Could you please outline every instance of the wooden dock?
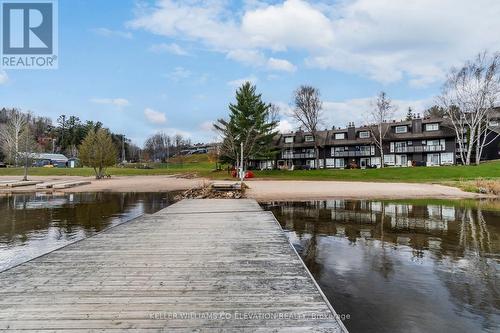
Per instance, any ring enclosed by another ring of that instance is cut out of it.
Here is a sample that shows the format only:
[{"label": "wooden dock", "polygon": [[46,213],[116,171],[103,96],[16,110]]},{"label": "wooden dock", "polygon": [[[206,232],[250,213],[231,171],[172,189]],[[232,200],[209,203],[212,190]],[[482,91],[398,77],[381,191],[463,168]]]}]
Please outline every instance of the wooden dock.
[{"label": "wooden dock", "polygon": [[341,322],[291,245],[272,213],[263,211],[255,200],[214,200],[183,200],[155,214],[138,218],[0,273],[0,330],[75,331],[97,330],[101,331],[208,332],[347,332]]}]

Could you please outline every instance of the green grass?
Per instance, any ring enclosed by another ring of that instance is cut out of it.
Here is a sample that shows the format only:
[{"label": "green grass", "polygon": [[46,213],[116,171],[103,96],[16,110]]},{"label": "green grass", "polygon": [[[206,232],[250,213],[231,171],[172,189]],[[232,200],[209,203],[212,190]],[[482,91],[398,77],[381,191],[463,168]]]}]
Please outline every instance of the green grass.
[{"label": "green grass", "polygon": [[[320,180],[398,182],[425,182],[453,184],[455,182],[463,182],[478,179],[500,179],[500,159],[476,166],[419,167],[413,168],[394,168],[355,170],[339,170],[335,169],[283,171],[279,170],[259,171],[254,171],[257,179],[300,180]],[[107,173],[116,176],[159,175],[164,175],[180,173],[195,173],[199,176],[215,179],[230,179],[226,171],[214,172],[215,163],[206,155],[193,155],[178,159],[172,159],[170,165],[160,164],[149,164],[153,169],[141,169],[129,167],[117,167],[109,168]],[[94,176],[93,170],[89,168],[30,168],[29,174],[35,176]],[[23,168],[0,169],[0,175],[9,176],[18,176],[23,174]]]},{"label": "green grass", "polygon": [[494,161],[475,166],[457,166],[435,167],[395,168],[373,169],[368,169],[362,170],[358,169],[352,170],[337,169],[282,171],[278,170],[260,171],[255,172],[258,178],[284,179],[293,180],[346,180],[351,181],[406,182],[436,182],[455,181],[472,180],[480,178],[487,179],[500,179],[500,161]]}]

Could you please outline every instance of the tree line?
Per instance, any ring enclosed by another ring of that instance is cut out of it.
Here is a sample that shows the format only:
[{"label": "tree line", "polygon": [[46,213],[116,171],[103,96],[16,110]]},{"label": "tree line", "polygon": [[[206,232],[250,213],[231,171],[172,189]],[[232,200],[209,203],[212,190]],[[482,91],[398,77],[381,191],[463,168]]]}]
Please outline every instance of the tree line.
[{"label": "tree line", "polygon": [[185,149],[191,146],[191,141],[180,134],[168,135],[164,132],[161,131],[147,138],[144,145],[144,149],[143,154],[145,159],[160,162],[167,162],[170,157],[178,155]]},{"label": "tree line", "polygon": [[105,129],[101,122],[89,121],[82,121],[79,117],[62,115],[56,120],[55,125],[50,118],[36,116],[30,112],[24,112],[15,108],[4,108],[0,110],[0,160],[18,166],[20,162],[20,154],[26,151],[45,153],[60,153],[70,157],[79,157],[79,147],[89,132],[104,129],[108,132],[119,154],[120,160],[126,159],[130,161],[136,161],[140,157],[139,148],[135,145],[123,135],[111,132],[109,129]]}]

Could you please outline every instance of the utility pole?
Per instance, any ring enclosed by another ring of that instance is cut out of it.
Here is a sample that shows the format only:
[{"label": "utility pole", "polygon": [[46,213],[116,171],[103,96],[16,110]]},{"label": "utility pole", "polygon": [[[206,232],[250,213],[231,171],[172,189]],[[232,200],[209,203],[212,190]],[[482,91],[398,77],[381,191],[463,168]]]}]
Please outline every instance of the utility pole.
[{"label": "utility pole", "polygon": [[170,139],[168,139],[166,144],[167,148],[166,146],[167,150],[167,154],[166,158],[167,170],[169,167],[169,163],[170,147]]},{"label": "utility pole", "polygon": [[244,177],[244,173],[243,160],[244,162],[243,153],[243,142],[240,143],[241,151],[240,156],[241,160],[240,165],[240,175],[241,183],[243,183]]},{"label": "utility pole", "polygon": [[25,137],[25,161],[24,174],[23,181],[28,181],[28,164],[29,160],[28,155],[28,146],[29,128],[27,124],[26,127],[25,132],[26,130]]},{"label": "utility pole", "polygon": [[61,142],[61,152],[65,153],[64,152],[64,140],[65,132],[66,116],[64,115],[61,116],[62,120],[62,125]]},{"label": "utility pole", "polygon": [[125,135],[122,135],[122,163],[125,163],[126,162],[125,149]]}]

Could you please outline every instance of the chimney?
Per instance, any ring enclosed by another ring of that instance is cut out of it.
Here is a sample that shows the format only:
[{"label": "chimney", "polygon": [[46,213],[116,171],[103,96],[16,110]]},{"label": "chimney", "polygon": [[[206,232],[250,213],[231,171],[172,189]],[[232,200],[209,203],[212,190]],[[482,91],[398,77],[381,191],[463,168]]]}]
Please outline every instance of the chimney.
[{"label": "chimney", "polygon": [[356,134],[354,122],[350,122],[348,127],[347,138],[349,140],[355,140],[356,138]]},{"label": "chimney", "polygon": [[412,133],[422,133],[422,120],[419,115],[419,117],[412,120]]}]

